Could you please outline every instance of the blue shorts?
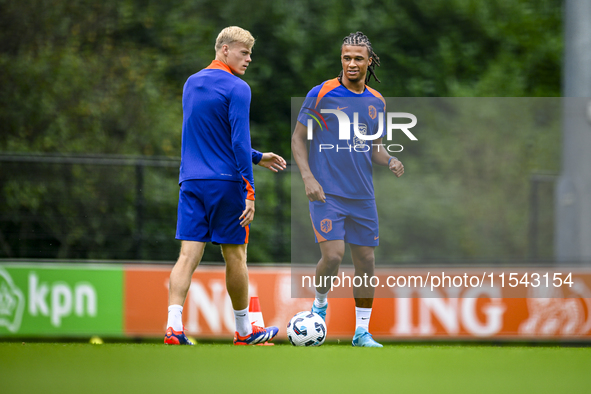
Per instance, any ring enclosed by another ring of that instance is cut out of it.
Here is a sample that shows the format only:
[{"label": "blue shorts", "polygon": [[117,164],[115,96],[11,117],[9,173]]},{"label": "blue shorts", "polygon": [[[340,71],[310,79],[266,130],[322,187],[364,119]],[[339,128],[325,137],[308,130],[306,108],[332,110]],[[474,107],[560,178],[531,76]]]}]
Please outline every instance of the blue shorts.
[{"label": "blue shorts", "polygon": [[326,195],[326,202],[317,201],[309,202],[309,206],[312,223],[317,243],[332,240],[343,240],[347,243],[364,246],[379,246],[379,225],[376,205],[374,199],[352,199],[331,195]]},{"label": "blue shorts", "polygon": [[241,227],[239,218],[245,209],[246,192],[242,183],[238,182],[218,180],[189,180],[181,182],[179,197],[176,239],[185,240],[203,242],[211,242],[215,244],[248,244],[249,226]]}]

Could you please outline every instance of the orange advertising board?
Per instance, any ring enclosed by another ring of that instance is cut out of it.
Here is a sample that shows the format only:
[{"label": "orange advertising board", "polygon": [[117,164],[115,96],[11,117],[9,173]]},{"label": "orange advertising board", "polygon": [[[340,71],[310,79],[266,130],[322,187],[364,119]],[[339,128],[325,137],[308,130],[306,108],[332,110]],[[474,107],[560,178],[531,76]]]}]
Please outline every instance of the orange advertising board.
[{"label": "orange advertising board", "polygon": [[[402,291],[390,293],[392,298],[375,298],[369,331],[376,337],[382,339],[432,339],[469,340],[481,339],[564,340],[591,340],[591,292],[588,285],[591,281],[591,272],[578,272],[575,276],[578,288],[566,297],[515,298],[508,288],[488,296],[486,292],[470,297],[443,289],[438,289],[438,297],[422,297]],[[126,336],[163,336],[167,318],[168,282],[171,266],[126,266],[124,278],[124,331]],[[225,287],[224,268],[216,266],[201,266],[195,272],[183,311],[186,334],[199,338],[232,338],[234,331],[234,320],[231,303]],[[279,338],[285,338],[285,326],[294,313],[311,308],[312,298],[292,298],[292,287],[298,275],[292,276],[291,268],[263,267],[250,267],[249,271],[250,295],[259,297],[265,325],[274,325],[280,328]],[[328,340],[351,341],[355,326],[354,303],[353,298],[329,298],[329,311],[327,317]]]},{"label": "orange advertising board", "polygon": [[[125,307],[124,330],[128,336],[163,336],[167,319],[168,282],[171,267],[135,266],[128,266],[125,271]],[[235,328],[232,305],[225,286],[225,273],[223,267],[213,267],[203,266],[198,268],[193,276],[189,292],[184,306],[183,317],[186,332],[190,335],[200,337],[233,337]],[[266,325],[278,325],[281,334],[285,335],[285,327],[290,318],[299,311],[310,309],[311,299],[291,299],[291,272],[289,268],[249,268],[250,295],[259,297],[262,313]]]}]

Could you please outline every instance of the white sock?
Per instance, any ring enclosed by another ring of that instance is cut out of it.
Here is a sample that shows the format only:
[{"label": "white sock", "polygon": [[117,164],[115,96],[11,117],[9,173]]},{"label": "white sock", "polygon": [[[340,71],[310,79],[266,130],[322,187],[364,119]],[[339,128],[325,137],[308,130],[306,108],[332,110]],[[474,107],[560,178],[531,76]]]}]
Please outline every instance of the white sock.
[{"label": "white sock", "polygon": [[327,298],[328,292],[323,294],[318,291],[318,289],[315,289],[315,295],[314,306],[320,308],[321,308],[327,305]]},{"label": "white sock", "polygon": [[363,308],[357,307],[355,308],[356,320],[356,327],[354,328],[362,327],[369,331],[369,324],[372,308]]},{"label": "white sock", "polygon": [[183,306],[179,305],[170,305],[168,308],[168,318],[167,327],[171,327],[175,331],[183,331],[182,314]]},{"label": "white sock", "polygon": [[248,308],[241,310],[234,310],[235,322],[236,326],[236,330],[241,337],[252,334],[252,326],[250,320],[249,312]]}]

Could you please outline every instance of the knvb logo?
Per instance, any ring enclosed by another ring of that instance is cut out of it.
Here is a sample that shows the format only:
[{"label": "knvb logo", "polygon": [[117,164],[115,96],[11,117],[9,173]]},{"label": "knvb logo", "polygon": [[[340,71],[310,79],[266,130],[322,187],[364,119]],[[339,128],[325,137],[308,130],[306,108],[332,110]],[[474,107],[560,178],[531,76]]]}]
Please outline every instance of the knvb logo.
[{"label": "knvb logo", "polygon": [[[372,119],[378,118],[378,130],[373,134],[368,134],[367,125],[359,122],[359,117],[358,112],[354,112],[352,122],[346,113],[338,109],[321,109],[320,113],[312,108],[304,108],[310,111],[308,114],[312,119],[308,119],[307,126],[307,140],[313,140],[313,120],[317,123],[321,130],[329,130],[326,120],[322,114],[332,114],[336,116],[339,124],[339,140],[353,141],[352,145],[348,143],[347,147],[335,146],[332,144],[319,144],[319,151],[334,149],[351,151],[351,148],[358,152],[367,152],[372,147],[365,141],[374,141],[380,138],[384,133],[384,112],[376,113],[376,108],[370,105],[369,114]],[[401,130],[410,140],[414,141],[418,140],[415,136],[409,129],[417,125],[417,117],[410,113],[400,112],[388,112],[386,115],[386,137],[388,141],[392,140],[394,130]],[[399,144],[390,144],[385,147],[390,152],[402,152],[403,146]],[[394,119],[399,119],[401,118],[409,119],[411,123],[394,123]],[[370,144],[377,146],[379,150],[382,145]],[[353,137],[351,131],[351,124],[353,127]]]},{"label": "knvb logo", "polygon": [[323,219],[320,224],[321,230],[322,232],[327,233],[331,231],[332,229],[332,221],[329,219]]}]

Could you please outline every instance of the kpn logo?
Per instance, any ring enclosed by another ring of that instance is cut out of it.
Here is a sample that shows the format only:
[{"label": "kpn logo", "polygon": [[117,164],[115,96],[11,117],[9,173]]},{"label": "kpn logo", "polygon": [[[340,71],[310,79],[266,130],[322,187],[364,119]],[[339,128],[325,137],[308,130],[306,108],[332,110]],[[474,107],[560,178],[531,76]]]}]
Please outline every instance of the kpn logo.
[{"label": "kpn logo", "polygon": [[[97,316],[97,292],[94,286],[87,282],[73,282],[72,278],[68,279],[67,272],[60,280],[48,281],[41,280],[37,272],[19,268],[14,270],[8,270],[0,266],[0,328],[5,327],[8,332],[17,333],[25,331],[29,334],[33,332],[43,333],[47,329],[75,329],[79,323],[80,318],[88,317],[93,318]],[[69,321],[68,327],[63,327],[64,319],[71,316],[75,318]],[[16,280],[11,277],[11,272]],[[40,270],[44,273],[48,271]]]},{"label": "kpn logo", "polygon": [[[360,122],[358,112],[353,112],[353,123],[348,114],[343,111],[346,107],[334,109],[320,109],[320,111],[304,106],[310,117],[307,121],[307,140],[313,140],[314,121],[320,131],[332,131],[327,124],[335,125],[334,119],[338,122],[338,140],[344,144],[324,143],[317,144],[319,152],[330,150],[342,151],[369,152],[374,146],[378,149],[385,149],[391,153],[401,152],[403,148],[402,144],[389,143],[376,144],[372,142],[386,135],[387,141],[392,142],[395,130],[401,130],[407,138],[413,141],[418,140],[414,134],[409,130],[418,124],[416,116],[410,113],[402,112],[377,112],[374,106],[368,106],[369,118],[374,124],[370,125]],[[410,119],[409,123],[395,123],[395,119]],[[371,135],[370,127],[376,131]],[[385,128],[386,132],[384,134],[384,123],[386,123]],[[323,114],[330,114],[324,117]],[[331,114],[334,118],[330,118]]]},{"label": "kpn logo", "polygon": [[20,327],[25,307],[25,300],[22,292],[14,283],[7,271],[0,267],[0,327],[6,327],[10,332],[14,333],[18,331]]}]

